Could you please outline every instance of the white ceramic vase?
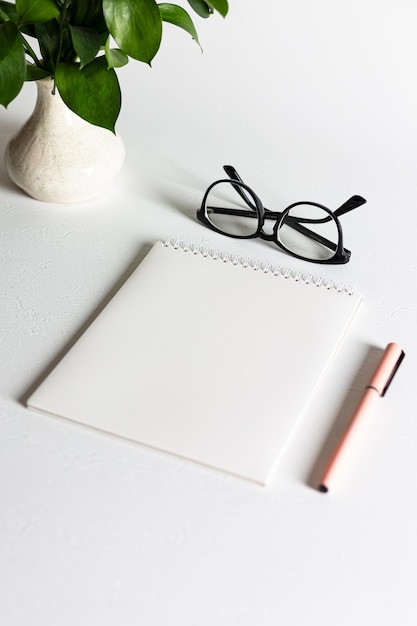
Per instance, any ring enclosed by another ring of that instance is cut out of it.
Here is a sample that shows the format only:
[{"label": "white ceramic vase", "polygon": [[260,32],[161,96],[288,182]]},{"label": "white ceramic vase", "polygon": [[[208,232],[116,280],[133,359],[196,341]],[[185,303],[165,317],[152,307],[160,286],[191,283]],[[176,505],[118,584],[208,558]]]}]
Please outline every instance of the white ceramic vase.
[{"label": "white ceramic vase", "polygon": [[106,129],[90,124],[71,111],[62,100],[57,90],[52,94],[53,84],[51,78],[37,81],[38,94],[34,112],[20,131],[8,144],[5,155],[6,168],[11,179],[29,195],[41,201],[57,203],[72,203],[81,202],[94,198],[107,190],[122,167],[125,155],[124,144],[119,136]]}]

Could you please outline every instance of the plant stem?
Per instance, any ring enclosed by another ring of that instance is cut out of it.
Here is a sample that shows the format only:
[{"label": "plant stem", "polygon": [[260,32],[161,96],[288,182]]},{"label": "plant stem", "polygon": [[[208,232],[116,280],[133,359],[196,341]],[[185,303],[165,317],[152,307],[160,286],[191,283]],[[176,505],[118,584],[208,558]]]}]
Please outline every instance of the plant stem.
[{"label": "plant stem", "polygon": [[64,30],[63,23],[65,22],[66,18],[67,11],[70,5],[70,0],[66,0],[63,4],[61,15],[59,20],[60,28],[60,33],[58,49],[56,61],[55,66],[60,62],[62,51],[63,46]]},{"label": "plant stem", "polygon": [[31,57],[37,67],[44,69],[41,63],[36,54],[30,45],[22,34],[20,32],[20,36],[22,40],[26,53]]}]

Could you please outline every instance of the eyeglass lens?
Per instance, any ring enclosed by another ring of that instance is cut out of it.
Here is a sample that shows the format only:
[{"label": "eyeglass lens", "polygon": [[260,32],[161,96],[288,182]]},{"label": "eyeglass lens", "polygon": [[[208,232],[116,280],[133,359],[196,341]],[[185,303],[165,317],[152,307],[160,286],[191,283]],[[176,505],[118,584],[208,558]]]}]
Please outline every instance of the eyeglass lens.
[{"label": "eyeglass lens", "polygon": [[318,261],[328,260],[334,256],[338,246],[339,238],[339,233],[336,221],[331,213],[319,206],[312,204],[304,204],[300,203],[285,212],[283,217],[277,228],[276,236],[280,244],[291,253],[307,259]]},{"label": "eyeglass lens", "polygon": [[242,198],[241,194],[244,195],[252,206],[256,207],[256,201],[252,192],[248,190],[238,183],[230,181],[221,181],[214,185],[207,196],[205,206],[206,217],[216,229],[227,235],[231,235],[237,237],[249,237],[253,235],[257,232],[259,223],[258,213]]}]

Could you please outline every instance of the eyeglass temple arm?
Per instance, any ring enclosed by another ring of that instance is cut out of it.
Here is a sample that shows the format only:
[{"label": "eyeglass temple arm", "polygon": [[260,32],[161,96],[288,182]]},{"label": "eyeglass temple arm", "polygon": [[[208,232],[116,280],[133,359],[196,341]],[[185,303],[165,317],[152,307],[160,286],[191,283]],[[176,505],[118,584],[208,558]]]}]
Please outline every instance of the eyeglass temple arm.
[{"label": "eyeglass temple arm", "polygon": [[[332,213],[338,217],[362,205],[367,202],[363,197],[358,195],[355,195],[350,198],[337,209]],[[306,223],[324,223],[329,221],[331,218],[329,215],[329,217],[317,219],[311,218],[299,219],[298,221]],[[265,209],[265,219],[276,219],[280,217],[281,213],[270,211],[267,209]]]},{"label": "eyeglass temple arm", "polygon": [[[230,165],[224,165],[223,168],[226,173],[232,181],[234,180],[244,184],[244,182],[234,167]],[[245,202],[252,210],[256,211],[256,207],[246,192],[238,185],[234,186],[232,182],[233,186],[237,192]]]},{"label": "eyeglass temple arm", "polygon": [[334,212],[335,215],[338,216],[342,215],[352,210],[357,208],[367,202],[366,199],[359,195],[354,195],[351,197],[337,209]]},{"label": "eyeglass temple arm", "polygon": [[[367,202],[366,199],[359,195],[353,195],[337,209],[333,212],[337,217],[357,208]],[[227,175],[232,179],[242,183],[244,182],[235,168],[231,165],[224,165],[223,168]],[[236,185],[235,189],[245,202],[254,210],[257,209],[249,197],[240,186]],[[268,219],[275,219],[279,218],[281,214],[276,212],[271,212],[267,210],[265,217]]]}]

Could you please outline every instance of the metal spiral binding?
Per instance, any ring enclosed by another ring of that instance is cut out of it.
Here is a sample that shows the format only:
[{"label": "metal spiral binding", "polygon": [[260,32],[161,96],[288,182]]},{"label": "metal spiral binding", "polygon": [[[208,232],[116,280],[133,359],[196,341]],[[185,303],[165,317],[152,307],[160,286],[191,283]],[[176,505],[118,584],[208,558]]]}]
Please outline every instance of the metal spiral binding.
[{"label": "metal spiral binding", "polygon": [[352,296],[354,292],[353,286],[347,285],[343,282],[337,283],[331,279],[327,280],[322,277],[318,277],[311,273],[305,274],[301,271],[296,271],[289,268],[284,268],[280,265],[275,266],[268,262],[264,262],[260,260],[255,260],[249,257],[244,257],[207,246],[201,244],[197,244],[177,238],[171,238],[162,243],[164,246],[182,250],[184,252],[202,256],[234,265],[240,265],[245,268],[248,268],[265,273],[271,273],[276,276],[308,284],[312,284],[318,287],[324,287],[330,290],[334,290],[340,293],[344,292]]}]

